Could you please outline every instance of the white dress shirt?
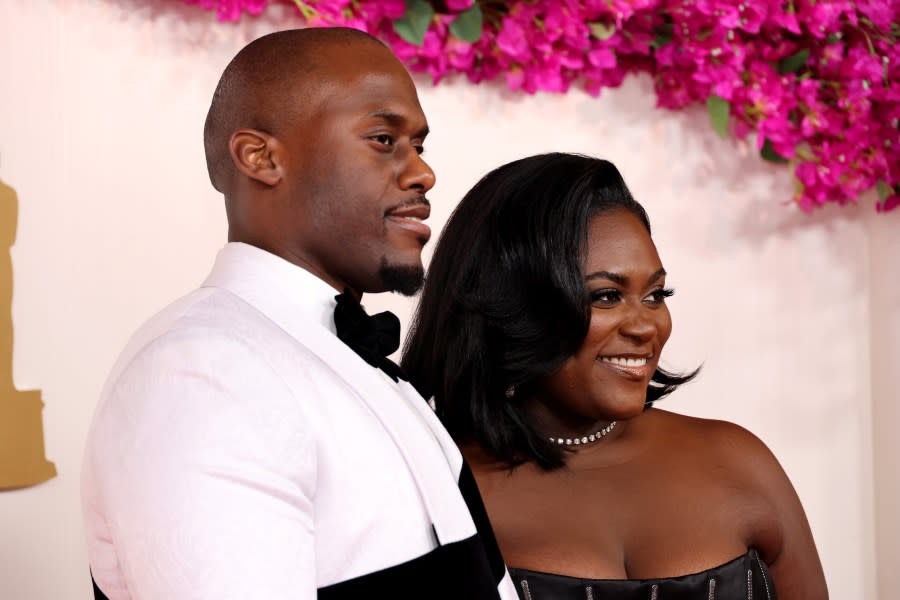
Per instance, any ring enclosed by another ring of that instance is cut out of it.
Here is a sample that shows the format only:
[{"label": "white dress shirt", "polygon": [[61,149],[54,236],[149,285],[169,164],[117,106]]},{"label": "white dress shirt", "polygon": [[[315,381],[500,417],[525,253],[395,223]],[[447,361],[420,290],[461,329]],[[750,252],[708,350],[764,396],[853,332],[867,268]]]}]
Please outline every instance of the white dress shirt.
[{"label": "white dress shirt", "polygon": [[[204,286],[166,308],[136,332],[116,364],[105,387],[88,438],[82,478],[82,497],[92,574],[110,600],[141,599],[315,598],[319,589],[396,566],[476,534],[476,528],[456,483],[462,466],[461,455],[424,400],[406,381],[395,382],[362,360],[336,337],[332,317],[337,291],[307,271],[255,247],[234,242],[222,249]],[[497,588],[502,598],[517,598],[505,571]]]}]

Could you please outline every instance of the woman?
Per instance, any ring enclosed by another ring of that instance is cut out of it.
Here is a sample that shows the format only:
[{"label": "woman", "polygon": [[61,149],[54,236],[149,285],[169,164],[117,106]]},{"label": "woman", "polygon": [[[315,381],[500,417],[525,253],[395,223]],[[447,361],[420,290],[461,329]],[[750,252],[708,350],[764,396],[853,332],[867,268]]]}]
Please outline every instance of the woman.
[{"label": "woman", "polygon": [[433,395],[436,409],[472,467],[504,558],[525,600],[574,599],[775,598],[775,588],[782,600],[827,598],[824,577],[806,517],[790,482],[766,446],[746,430],[729,423],[686,417],[650,406],[696,374],[680,376],[659,368],[660,355],[671,331],[665,271],[650,236],[649,220],[610,162],[577,155],[547,154],[516,161],[492,171],[467,194],[450,219],[435,250],[416,318],[404,353],[403,366],[426,398]]}]

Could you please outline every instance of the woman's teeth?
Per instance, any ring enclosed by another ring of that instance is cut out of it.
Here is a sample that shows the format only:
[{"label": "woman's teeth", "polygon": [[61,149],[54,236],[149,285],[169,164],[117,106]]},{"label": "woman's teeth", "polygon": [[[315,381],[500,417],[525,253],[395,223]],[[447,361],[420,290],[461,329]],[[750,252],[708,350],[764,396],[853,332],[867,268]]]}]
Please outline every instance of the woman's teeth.
[{"label": "woman's teeth", "polygon": [[635,358],[613,357],[600,357],[600,361],[610,363],[618,366],[629,367],[644,367],[647,363],[647,358]]}]

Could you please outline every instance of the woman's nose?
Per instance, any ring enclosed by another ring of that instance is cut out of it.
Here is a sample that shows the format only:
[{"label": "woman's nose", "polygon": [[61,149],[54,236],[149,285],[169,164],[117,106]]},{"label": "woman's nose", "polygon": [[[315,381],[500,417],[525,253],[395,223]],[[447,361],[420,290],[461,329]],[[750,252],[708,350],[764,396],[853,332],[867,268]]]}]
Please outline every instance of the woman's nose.
[{"label": "woman's nose", "polygon": [[641,307],[630,310],[629,314],[623,321],[620,326],[620,330],[621,334],[640,342],[646,342],[652,339],[655,335],[657,331],[656,322],[652,314],[648,314],[649,309]]}]

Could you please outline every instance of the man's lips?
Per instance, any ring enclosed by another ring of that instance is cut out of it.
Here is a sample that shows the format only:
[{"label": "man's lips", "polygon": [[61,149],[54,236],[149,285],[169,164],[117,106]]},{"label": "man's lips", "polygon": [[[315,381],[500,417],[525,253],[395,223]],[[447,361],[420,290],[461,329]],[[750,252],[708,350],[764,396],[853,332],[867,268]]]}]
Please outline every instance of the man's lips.
[{"label": "man's lips", "polygon": [[415,204],[394,208],[386,213],[385,218],[394,224],[413,233],[419,238],[427,241],[431,235],[431,229],[422,222],[430,216],[430,206],[423,204]]}]

